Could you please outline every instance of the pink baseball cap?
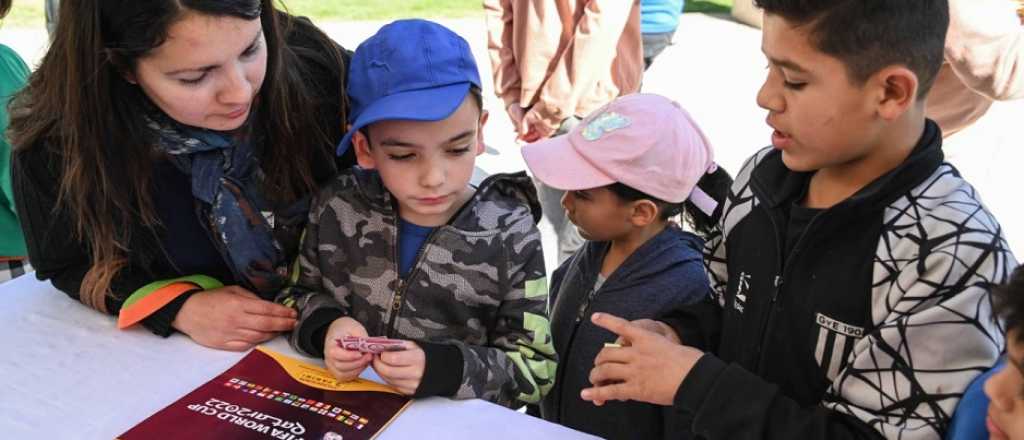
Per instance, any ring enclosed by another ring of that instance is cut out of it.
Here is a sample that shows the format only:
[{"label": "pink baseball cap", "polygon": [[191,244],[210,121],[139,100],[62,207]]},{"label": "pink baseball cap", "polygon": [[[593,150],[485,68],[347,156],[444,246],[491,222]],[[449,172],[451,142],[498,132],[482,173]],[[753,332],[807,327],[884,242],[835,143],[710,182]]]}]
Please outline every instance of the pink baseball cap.
[{"label": "pink baseball cap", "polygon": [[711,145],[692,117],[675,102],[663,96],[651,94],[633,94],[620,97],[588,116],[566,135],[530,144],[521,149],[524,159],[535,177],[547,185],[560,190],[580,190],[601,187],[617,182],[669,203],[680,203],[689,199],[703,211],[710,215],[717,203],[696,187],[700,177],[716,169]]}]

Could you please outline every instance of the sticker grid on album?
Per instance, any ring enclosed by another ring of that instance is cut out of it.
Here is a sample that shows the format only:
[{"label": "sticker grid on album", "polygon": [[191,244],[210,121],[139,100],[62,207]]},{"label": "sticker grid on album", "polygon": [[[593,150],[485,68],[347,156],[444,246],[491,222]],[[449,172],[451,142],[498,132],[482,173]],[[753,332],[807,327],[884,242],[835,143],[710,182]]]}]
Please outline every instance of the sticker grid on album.
[{"label": "sticker grid on album", "polygon": [[369,420],[343,408],[284,392],[236,378],[232,378],[225,382],[224,386],[246,393],[294,407],[302,409],[336,420],[356,429],[361,430],[368,424]]}]

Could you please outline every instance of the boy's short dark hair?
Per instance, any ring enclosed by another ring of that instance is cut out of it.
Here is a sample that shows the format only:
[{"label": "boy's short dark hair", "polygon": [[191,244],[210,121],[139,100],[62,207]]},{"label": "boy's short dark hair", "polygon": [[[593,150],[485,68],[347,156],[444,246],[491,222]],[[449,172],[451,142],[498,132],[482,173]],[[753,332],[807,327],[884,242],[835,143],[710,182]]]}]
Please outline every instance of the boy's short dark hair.
[{"label": "boy's short dark hair", "polygon": [[795,25],[808,26],[812,45],[821,52],[837,58],[844,63],[852,81],[862,84],[871,76],[887,66],[904,65],[917,75],[919,82],[918,98],[924,97],[930,89],[943,61],[943,54],[949,22],[948,0],[754,0],[766,13],[780,16]]},{"label": "boy's short dark hair", "polygon": [[1024,265],[1015,269],[1008,282],[994,289],[994,301],[996,315],[1004,319],[1007,333],[1017,330],[1017,341],[1008,341],[1008,344],[1013,343],[1024,343]]}]

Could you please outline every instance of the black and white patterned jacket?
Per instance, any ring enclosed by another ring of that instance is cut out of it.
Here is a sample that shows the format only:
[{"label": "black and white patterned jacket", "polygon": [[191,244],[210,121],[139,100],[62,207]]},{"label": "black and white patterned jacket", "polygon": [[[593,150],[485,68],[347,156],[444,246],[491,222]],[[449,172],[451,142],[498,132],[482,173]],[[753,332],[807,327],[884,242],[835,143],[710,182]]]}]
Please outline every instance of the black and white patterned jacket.
[{"label": "black and white patterned jacket", "polygon": [[1004,345],[1003,329],[992,319],[990,289],[1005,280],[1016,264],[996,221],[984,207],[974,189],[943,159],[940,130],[929,120],[924,134],[907,161],[849,198],[815,217],[787,255],[785,243],[790,207],[805,191],[811,174],[790,172],[774,149],[764,149],[743,165],[721,210],[720,232],[707,243],[705,258],[715,297],[698,306],[664,319],[679,332],[684,342],[708,351],[679,388],[675,404],[681,428],[705,439],[845,439],[850,438],[941,439],[961,395],[973,378],[994,364]]}]

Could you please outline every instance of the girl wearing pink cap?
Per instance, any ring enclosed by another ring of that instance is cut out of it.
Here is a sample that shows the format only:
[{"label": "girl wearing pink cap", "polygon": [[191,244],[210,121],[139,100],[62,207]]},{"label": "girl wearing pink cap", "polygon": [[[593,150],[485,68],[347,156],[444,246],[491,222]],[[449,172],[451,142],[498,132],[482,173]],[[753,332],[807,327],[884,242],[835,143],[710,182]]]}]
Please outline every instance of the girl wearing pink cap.
[{"label": "girl wearing pink cap", "polygon": [[567,191],[562,201],[567,215],[588,242],[554,272],[550,291],[552,336],[559,359],[554,387],[533,411],[548,420],[606,438],[660,438],[667,432],[662,407],[638,402],[611,402],[599,407],[579,399],[581,390],[590,387],[589,374],[597,354],[606,344],[615,342],[615,335],[592,324],[588,316],[596,312],[607,312],[633,320],[656,318],[677,307],[703,299],[711,292],[702,261],[703,239],[683,230],[669,219],[681,214],[698,234],[710,231],[716,203],[712,196],[723,196],[732,179],[714,165],[711,146],[690,116],[673,101],[657,95],[638,94],[621,97],[590,115],[567,135],[525,146],[522,153],[535,177],[553,188]]}]

